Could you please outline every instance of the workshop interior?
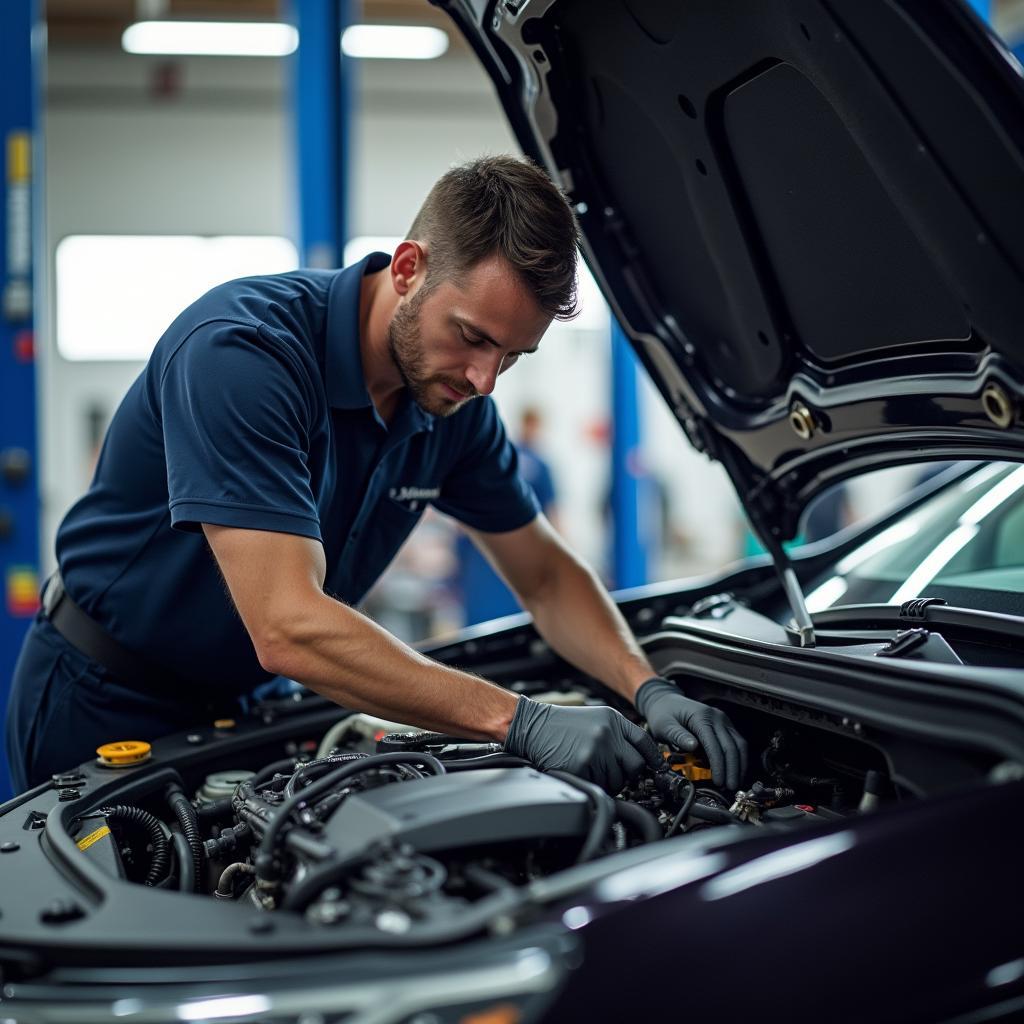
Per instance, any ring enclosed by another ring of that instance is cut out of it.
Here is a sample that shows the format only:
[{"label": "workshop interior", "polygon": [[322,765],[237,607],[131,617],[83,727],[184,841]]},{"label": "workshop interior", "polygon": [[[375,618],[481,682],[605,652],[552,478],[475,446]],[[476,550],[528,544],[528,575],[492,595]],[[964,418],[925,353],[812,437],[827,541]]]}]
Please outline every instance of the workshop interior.
[{"label": "workshop interior", "polygon": [[[384,516],[419,519],[356,609],[421,659],[488,681],[547,714],[611,708],[654,749],[610,788],[489,737],[453,733],[335,702],[282,671],[236,704],[148,738],[111,731],[94,751],[21,788],[0,761],[0,1022],[193,1021],[262,1024],[510,1024],[562,1021],[723,1020],[966,1022],[1024,1019],[1024,907],[1017,870],[1024,828],[1024,0],[12,0],[0,6],[0,122],[5,174],[0,220],[0,706],[6,708],[24,638],[64,600],[57,540],[63,520],[93,484],[112,420],[180,312],[225,282],[307,270],[330,273],[400,247],[433,183],[457,164],[503,153],[528,158],[558,186],[578,225],[577,315],[550,323],[538,348],[498,378],[492,398],[531,501],[607,592],[658,682],[723,715],[745,746],[729,775],[702,737],[675,742],[629,699],[572,660],[588,637],[560,649],[430,487],[392,488]],[[121,663],[161,675],[155,646]]]}]

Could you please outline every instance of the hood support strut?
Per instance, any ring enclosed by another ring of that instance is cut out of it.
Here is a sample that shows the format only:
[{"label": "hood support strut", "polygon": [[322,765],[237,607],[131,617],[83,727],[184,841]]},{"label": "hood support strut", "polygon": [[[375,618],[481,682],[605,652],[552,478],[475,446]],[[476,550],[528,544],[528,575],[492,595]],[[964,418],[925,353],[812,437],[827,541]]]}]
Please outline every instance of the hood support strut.
[{"label": "hood support strut", "polygon": [[803,591],[795,571],[780,542],[766,531],[757,529],[758,524],[751,521],[758,538],[771,556],[792,612],[801,647],[815,647],[816,639],[812,619],[807,607]]},{"label": "hood support strut", "polygon": [[704,450],[711,457],[719,460],[730,477],[746,511],[751,529],[772,559],[792,612],[801,647],[814,647],[816,643],[814,627],[799,580],[780,541],[779,510],[785,507],[785,497],[780,488],[764,475],[758,480],[745,458],[730,443],[717,443],[724,440],[710,425],[701,421],[703,440],[708,442]]},{"label": "hood support strut", "polygon": [[807,608],[803,592],[793,567],[783,555],[784,565],[780,565],[778,559],[775,560],[788,601],[793,612],[801,647],[814,647],[816,643],[814,628],[810,614]]}]

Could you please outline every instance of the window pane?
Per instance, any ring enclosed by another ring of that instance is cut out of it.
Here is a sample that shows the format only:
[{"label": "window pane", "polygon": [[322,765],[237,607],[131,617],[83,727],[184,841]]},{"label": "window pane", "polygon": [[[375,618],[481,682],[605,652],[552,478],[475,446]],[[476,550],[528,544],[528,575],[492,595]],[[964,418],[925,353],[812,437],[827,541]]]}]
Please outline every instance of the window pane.
[{"label": "window pane", "polygon": [[57,348],[67,360],[145,360],[168,325],[187,306],[216,284],[238,277],[287,271],[299,266],[295,245],[286,238],[261,236],[103,236],[79,235],[63,238],[56,250]]}]

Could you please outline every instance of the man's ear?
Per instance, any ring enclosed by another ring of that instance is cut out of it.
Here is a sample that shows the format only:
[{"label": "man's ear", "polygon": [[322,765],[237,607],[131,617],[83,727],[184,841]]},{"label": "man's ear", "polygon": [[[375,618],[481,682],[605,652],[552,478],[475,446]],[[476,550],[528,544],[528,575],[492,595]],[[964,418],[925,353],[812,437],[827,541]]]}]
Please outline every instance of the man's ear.
[{"label": "man's ear", "polygon": [[396,248],[391,261],[390,271],[393,287],[398,295],[404,296],[422,283],[426,276],[427,258],[425,244],[412,240],[403,240]]}]

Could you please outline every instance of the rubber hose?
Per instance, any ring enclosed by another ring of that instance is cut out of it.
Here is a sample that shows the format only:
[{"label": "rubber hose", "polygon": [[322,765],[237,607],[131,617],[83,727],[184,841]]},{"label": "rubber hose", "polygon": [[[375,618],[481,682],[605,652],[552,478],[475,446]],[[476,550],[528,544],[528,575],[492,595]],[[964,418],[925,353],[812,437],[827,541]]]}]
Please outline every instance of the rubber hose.
[{"label": "rubber hose", "polygon": [[147,832],[153,851],[148,872],[143,882],[145,886],[153,887],[168,871],[170,864],[170,847],[160,822],[156,817],[141,808],[129,805],[114,805],[103,812],[108,821],[113,820],[123,824],[136,826]]},{"label": "rubber hose", "polygon": [[656,817],[644,808],[620,799],[615,799],[615,816],[618,821],[639,833],[643,843],[649,843],[662,838],[662,830]]},{"label": "rubber hose", "polygon": [[243,862],[234,862],[226,867],[221,874],[214,896],[219,899],[234,899],[234,890],[235,878],[240,874],[253,874],[253,866]]},{"label": "rubber hose", "polygon": [[685,833],[686,827],[685,821],[694,803],[697,794],[696,789],[692,781],[686,779],[688,787],[688,792],[679,810],[673,819],[667,832],[665,838],[669,838],[679,829]]},{"label": "rubber hose", "polygon": [[257,878],[262,881],[274,881],[274,863],[279,836],[286,824],[291,813],[301,805],[309,802],[329,791],[342,781],[380,765],[412,762],[424,764],[434,775],[443,775],[446,771],[444,764],[431,755],[424,753],[393,753],[372,755],[354,762],[350,762],[316,780],[309,786],[284,801],[278,808],[264,835],[256,858]]},{"label": "rubber hose", "polygon": [[179,869],[179,881],[178,885],[179,891],[190,892],[195,890],[195,876],[193,854],[192,849],[182,832],[172,832],[172,841],[177,858]]},{"label": "rubber hose", "polygon": [[588,796],[594,809],[594,815],[589,832],[575,863],[585,863],[595,856],[606,836],[615,814],[614,801],[606,792],[594,783],[584,780],[568,772],[554,770],[547,774],[564,782]]},{"label": "rubber hose", "polygon": [[233,806],[231,797],[225,797],[218,800],[201,804],[195,808],[198,821],[202,823],[218,821],[231,815]]},{"label": "rubber hose", "polygon": [[494,753],[471,758],[444,760],[448,773],[483,768],[504,768],[521,767],[532,768],[533,764],[525,759],[503,753]]},{"label": "rubber hose", "polygon": [[296,763],[295,758],[286,758],[266,764],[257,774],[247,781],[254,789],[273,778],[276,773],[290,773],[294,771]]},{"label": "rubber hose", "polygon": [[192,876],[192,890],[198,891],[202,878],[202,869],[204,854],[204,849],[199,829],[197,815],[195,810],[179,785],[171,782],[165,791],[165,795],[191,851],[193,867]]},{"label": "rubber hose", "polygon": [[310,774],[313,770],[321,767],[347,763],[358,760],[364,760],[368,755],[356,752],[337,755],[330,755],[299,765],[292,774],[285,787],[284,792],[286,798],[292,797],[296,791],[297,780]]},{"label": "rubber hose", "polygon": [[727,810],[717,807],[712,807],[695,802],[689,813],[691,817],[718,824],[742,824],[738,818]]}]

